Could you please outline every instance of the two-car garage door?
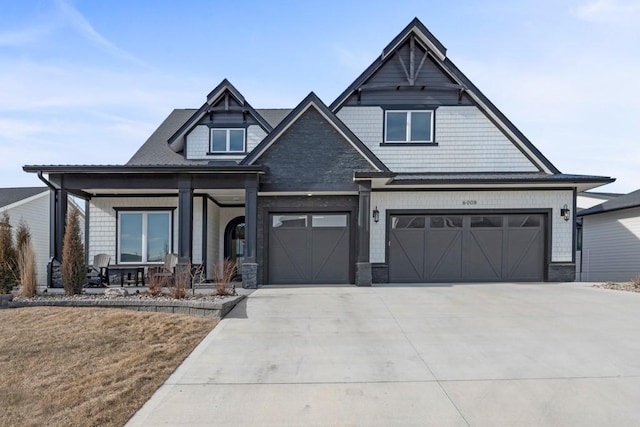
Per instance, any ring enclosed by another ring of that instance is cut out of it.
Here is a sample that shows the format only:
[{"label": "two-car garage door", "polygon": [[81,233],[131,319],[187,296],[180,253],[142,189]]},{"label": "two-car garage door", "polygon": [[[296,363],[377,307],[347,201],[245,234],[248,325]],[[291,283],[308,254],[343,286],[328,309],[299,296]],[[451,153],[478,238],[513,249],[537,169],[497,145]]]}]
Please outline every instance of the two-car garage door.
[{"label": "two-car garage door", "polygon": [[435,215],[403,214],[390,216],[389,241],[389,274],[391,282],[448,282],[471,281],[544,281],[545,216],[541,214],[493,214]]}]

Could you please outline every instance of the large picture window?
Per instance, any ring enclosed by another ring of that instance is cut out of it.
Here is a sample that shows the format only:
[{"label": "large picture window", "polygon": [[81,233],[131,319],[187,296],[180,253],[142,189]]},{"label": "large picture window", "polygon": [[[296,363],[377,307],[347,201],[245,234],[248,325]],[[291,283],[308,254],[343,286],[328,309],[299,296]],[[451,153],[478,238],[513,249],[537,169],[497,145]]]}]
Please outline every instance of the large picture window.
[{"label": "large picture window", "polygon": [[385,122],[385,142],[390,143],[429,143],[433,142],[433,111],[386,111]]},{"label": "large picture window", "polygon": [[241,128],[231,128],[227,129],[217,128],[213,128],[211,131],[211,144],[210,151],[213,153],[245,153],[245,129]]},{"label": "large picture window", "polygon": [[148,263],[163,262],[165,255],[171,251],[171,211],[121,211],[118,215],[118,263]]}]

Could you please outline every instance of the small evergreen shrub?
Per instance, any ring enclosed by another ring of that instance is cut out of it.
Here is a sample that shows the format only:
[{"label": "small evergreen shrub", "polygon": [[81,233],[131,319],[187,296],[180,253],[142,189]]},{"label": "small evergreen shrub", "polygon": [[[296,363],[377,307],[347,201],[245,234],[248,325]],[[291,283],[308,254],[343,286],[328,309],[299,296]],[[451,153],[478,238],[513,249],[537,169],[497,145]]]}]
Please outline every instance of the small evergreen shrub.
[{"label": "small evergreen shrub", "polygon": [[65,233],[63,243],[62,268],[62,279],[65,292],[67,295],[80,294],[83,286],[86,281],[86,267],[85,262],[84,249],[81,238],[81,234],[79,220],[79,213],[76,208],[72,208],[67,215]]},{"label": "small evergreen shrub", "polygon": [[17,254],[14,247],[9,214],[5,211],[0,219],[0,293],[10,293],[16,283],[17,277]]}]

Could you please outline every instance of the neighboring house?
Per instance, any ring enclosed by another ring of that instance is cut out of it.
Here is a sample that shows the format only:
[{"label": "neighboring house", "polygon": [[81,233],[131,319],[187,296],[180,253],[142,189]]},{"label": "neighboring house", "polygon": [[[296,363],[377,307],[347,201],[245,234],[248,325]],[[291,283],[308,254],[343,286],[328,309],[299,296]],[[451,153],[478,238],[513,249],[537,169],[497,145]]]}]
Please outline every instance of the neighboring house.
[{"label": "neighboring house", "polygon": [[36,256],[37,276],[37,283],[41,285],[46,284],[47,276],[47,264],[49,260],[49,247],[50,243],[49,228],[50,192],[48,188],[44,187],[25,187],[21,188],[0,188],[0,213],[7,211],[10,217],[10,222],[14,235],[21,221],[24,220],[28,226],[31,234],[31,239]]},{"label": "neighboring house", "polygon": [[256,110],[227,79],[210,92],[201,108],[174,110],[124,166],[24,166],[26,172],[37,172],[44,181],[55,186],[54,244],[56,257],[60,257],[65,201],[69,194],[88,200],[89,254],[109,253],[118,265],[148,266],[160,262],[167,251],[177,252],[182,260],[205,265],[209,278],[214,265],[227,258],[240,262],[244,287],[265,284],[353,283],[366,286],[376,282],[544,281],[574,281],[576,193],[614,181],[608,177],[563,174],[449,61],[444,46],[416,18],[383,49],[382,53],[329,107],[312,92],[292,110]]},{"label": "neighboring house", "polygon": [[577,194],[577,199],[576,204],[577,212],[584,210],[613,199],[622,195],[618,193],[588,192],[584,191]]},{"label": "neighboring house", "polygon": [[631,193],[617,197],[588,209],[579,212],[578,216],[582,221],[582,242],[580,279],[584,281],[629,281],[640,275],[640,189]]},{"label": "neighboring house", "polygon": [[[47,266],[50,259],[50,197],[51,191],[46,187],[17,187],[15,188],[0,188],[0,214],[5,211],[9,214],[14,237],[21,220],[25,221],[29,228],[36,257],[37,275],[37,283],[41,286],[47,285]],[[69,201],[80,211],[80,226],[83,231],[85,225],[83,212],[74,200]]]}]

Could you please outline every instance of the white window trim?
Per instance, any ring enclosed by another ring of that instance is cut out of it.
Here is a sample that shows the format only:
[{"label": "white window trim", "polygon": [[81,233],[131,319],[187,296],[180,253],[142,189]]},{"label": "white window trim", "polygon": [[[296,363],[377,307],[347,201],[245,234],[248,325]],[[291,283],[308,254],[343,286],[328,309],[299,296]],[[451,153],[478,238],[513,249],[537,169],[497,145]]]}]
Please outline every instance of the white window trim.
[{"label": "white window trim", "polygon": [[[216,154],[223,153],[246,153],[246,128],[210,128],[210,138],[209,149],[210,153]],[[213,131],[226,131],[226,151],[213,151]],[[243,137],[243,147],[241,151],[230,150],[230,130],[238,131],[242,131]]]},{"label": "white window trim", "polygon": [[[169,245],[171,245],[172,240],[173,216],[171,210],[152,210],[148,211],[144,210],[137,210],[133,211],[129,210],[119,211],[117,218],[118,223],[117,244],[118,248],[117,259],[117,264],[162,264],[164,261],[154,262],[147,262],[148,256],[147,250],[148,242],[147,238],[148,236],[148,215],[151,214],[165,213],[169,215]],[[142,260],[139,262],[121,261],[121,253],[122,249],[121,240],[121,234],[122,230],[121,223],[121,214],[142,214]],[[171,253],[172,249],[170,246],[169,250]]]},{"label": "white window trim", "polygon": [[[389,144],[400,143],[432,143],[434,140],[434,110],[385,110],[384,135],[384,142]],[[405,129],[405,140],[401,141],[391,141],[387,140],[387,121],[388,113],[407,113],[407,117]],[[430,113],[430,140],[411,140],[411,118],[413,112],[420,113]]]}]

